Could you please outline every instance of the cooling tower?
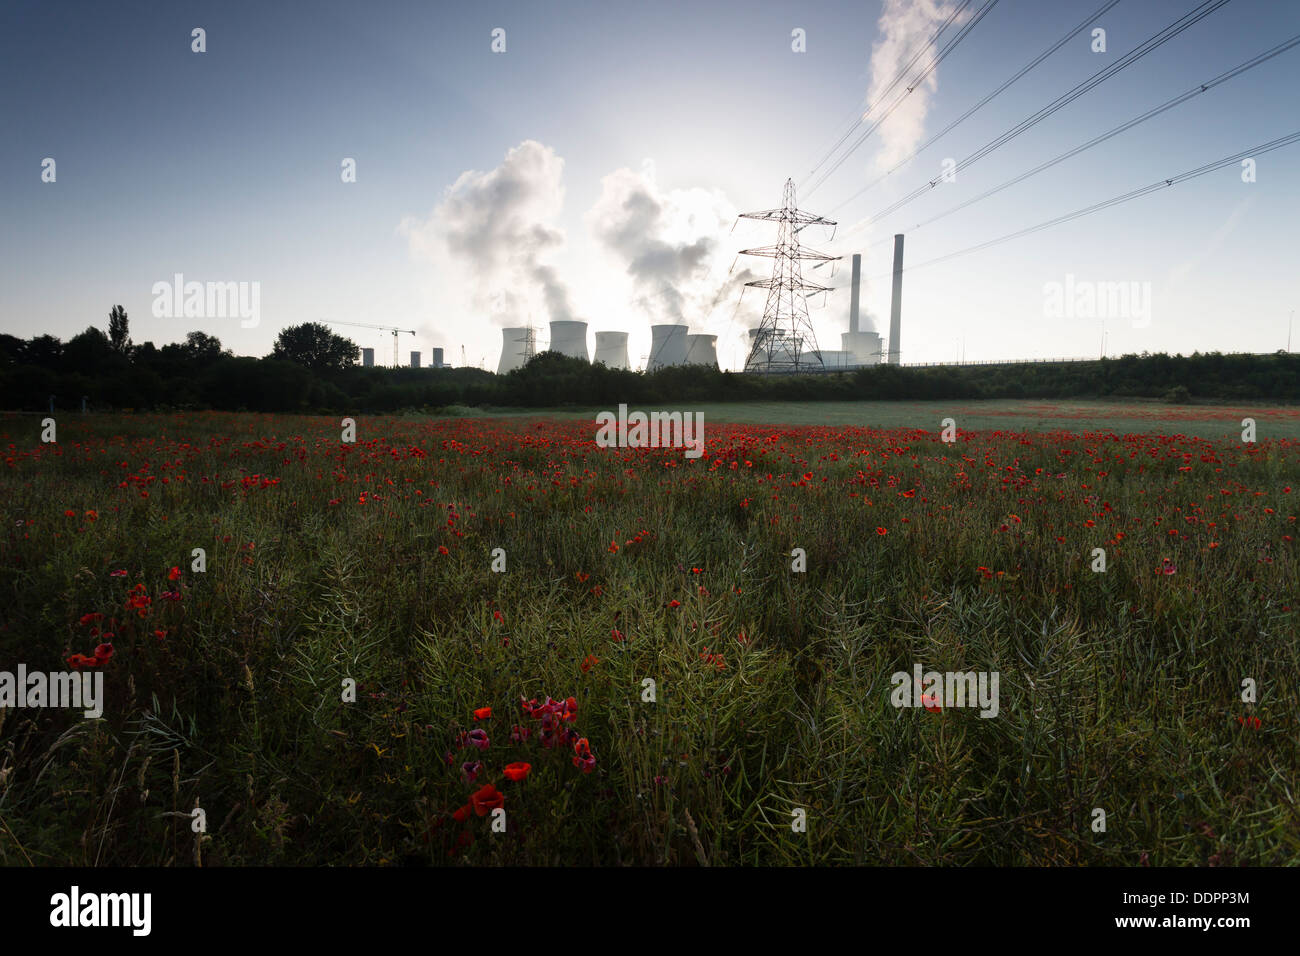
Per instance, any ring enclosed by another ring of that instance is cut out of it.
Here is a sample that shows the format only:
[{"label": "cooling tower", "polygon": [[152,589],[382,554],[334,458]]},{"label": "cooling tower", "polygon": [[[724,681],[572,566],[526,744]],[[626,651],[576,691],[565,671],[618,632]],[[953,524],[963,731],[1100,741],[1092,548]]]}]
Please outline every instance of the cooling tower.
[{"label": "cooling tower", "polygon": [[586,361],[590,360],[587,345],[587,323],[579,321],[555,320],[550,323],[550,341],[549,350]]},{"label": "cooling tower", "polygon": [[894,256],[893,279],[890,326],[888,346],[888,364],[900,365],[901,347],[901,301],[903,266],[904,234],[896,234],[894,238]]},{"label": "cooling tower", "polygon": [[436,368],[440,368],[444,367],[444,348],[434,348],[432,351],[432,367]]},{"label": "cooling tower", "polygon": [[362,365],[365,367],[373,367],[375,350],[372,348],[364,348],[361,350],[362,354]]},{"label": "cooling tower", "polygon": [[705,365],[716,369],[718,365],[716,350],[717,335],[704,334],[690,334],[686,335],[687,351],[685,364],[692,365]]},{"label": "cooling tower", "polygon": [[594,359],[594,363],[602,363],[612,369],[629,369],[629,363],[627,347],[628,333],[615,331],[596,331],[595,336],[596,345]]},{"label": "cooling tower", "polygon": [[849,355],[849,365],[873,365],[881,363],[881,338],[879,334],[873,331],[841,332],[842,350]]},{"label": "cooling tower", "polygon": [[422,353],[418,351],[410,351],[410,367],[415,368],[420,368],[422,360]]},{"label": "cooling tower", "polygon": [[684,324],[651,325],[652,340],[647,371],[653,371],[662,367],[687,364],[687,334],[688,326]]},{"label": "cooling tower", "polygon": [[529,352],[529,329],[522,327],[503,328],[503,346],[497,374],[504,374],[522,367],[531,356]]}]

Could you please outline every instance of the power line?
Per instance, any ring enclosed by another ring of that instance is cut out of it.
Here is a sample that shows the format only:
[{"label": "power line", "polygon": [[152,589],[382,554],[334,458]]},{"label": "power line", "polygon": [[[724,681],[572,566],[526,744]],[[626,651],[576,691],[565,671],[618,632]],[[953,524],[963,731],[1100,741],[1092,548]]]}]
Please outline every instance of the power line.
[{"label": "power line", "polygon": [[[938,38],[966,8],[972,0],[963,0],[936,30],[929,40],[918,46],[912,58],[901,68],[889,84],[865,110],[856,110],[854,116],[847,129],[810,171],[807,175],[811,177],[834,153],[847,138],[857,129],[888,94],[893,90],[924,52],[936,42]],[[806,180],[800,187],[806,184]]]},{"label": "power line", "polygon": [[999,0],[987,0],[984,4],[974,15],[936,55],[921,73],[914,77],[904,93],[893,102],[883,115],[876,119],[840,157],[828,168],[808,190],[809,195],[823,184],[866,140],[876,129],[880,127],[919,85],[974,28],[996,4]]},{"label": "power line", "polygon": [[837,211],[887,178],[945,135],[950,132],[993,99],[999,95],[1060,48],[1078,33],[1117,5],[1122,0],[1108,0],[1104,5],[1071,29],[1052,45],[1042,52],[1001,85],[990,93],[955,120],[905,157],[894,166],[835,207],[832,212]]},{"label": "power line", "polygon": [[[907,271],[923,268],[1037,232],[1149,194],[1164,188],[1176,185],[1228,166],[1236,165],[1246,158],[1261,155],[1300,141],[1300,130],[1255,147],[1156,182],[1024,229],[909,267]],[[883,278],[893,273],[882,273],[872,278]]]},{"label": "power line", "polygon": [[[1150,110],[1042,163],[1035,167],[911,227],[907,232],[911,232],[985,199],[1054,166],[1193,98],[1247,71],[1300,44],[1300,33],[1290,39],[1187,91]],[[849,230],[841,240],[864,228],[864,223]],[[888,237],[880,243],[892,240]]]},{"label": "power line", "polygon": [[[975,151],[949,171],[950,175],[967,168],[1129,66],[1229,2],[1231,0],[1206,0],[1202,4],[1130,51],[1114,63],[1102,69],[1072,89]],[[874,222],[896,211],[932,189],[943,180],[941,176],[930,181],[876,213],[867,221]]]}]

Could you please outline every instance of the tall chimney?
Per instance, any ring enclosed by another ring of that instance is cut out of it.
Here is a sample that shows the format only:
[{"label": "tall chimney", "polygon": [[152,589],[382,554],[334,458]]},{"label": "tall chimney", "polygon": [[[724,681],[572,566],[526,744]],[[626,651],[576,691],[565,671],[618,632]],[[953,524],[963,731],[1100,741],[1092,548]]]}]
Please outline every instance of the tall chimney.
[{"label": "tall chimney", "polygon": [[901,313],[901,304],[904,234],[896,234],[894,238],[894,261],[890,329],[888,348],[888,364],[900,365]]},{"label": "tall chimney", "polygon": [[854,254],[852,258],[851,293],[850,320],[850,333],[855,334],[859,332],[859,310],[860,288],[861,254]]}]

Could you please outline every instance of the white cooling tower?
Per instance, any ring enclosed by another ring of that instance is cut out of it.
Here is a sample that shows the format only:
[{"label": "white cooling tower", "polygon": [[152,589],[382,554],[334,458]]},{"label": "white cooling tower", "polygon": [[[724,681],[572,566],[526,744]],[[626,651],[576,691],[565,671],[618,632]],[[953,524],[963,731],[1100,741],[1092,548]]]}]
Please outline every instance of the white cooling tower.
[{"label": "white cooling tower", "polygon": [[873,331],[846,332],[841,334],[843,352],[850,354],[849,363],[853,365],[873,365],[881,363],[881,338],[879,334]]},{"label": "white cooling tower", "polygon": [[550,323],[550,341],[549,350],[587,361],[589,357],[587,345],[587,322],[564,320],[555,320]]},{"label": "white cooling tower", "polygon": [[687,334],[688,326],[684,324],[651,325],[652,342],[646,371],[653,371],[662,367],[687,364]]},{"label": "white cooling tower", "polygon": [[686,365],[703,365],[710,366],[716,369],[718,365],[716,349],[717,336],[706,334],[689,334],[686,336],[687,348]]},{"label": "white cooling tower", "polygon": [[503,346],[497,374],[504,374],[522,367],[531,356],[529,352],[529,329],[524,327],[503,328]]},{"label": "white cooling tower", "polygon": [[594,363],[602,363],[612,369],[629,369],[629,363],[627,347],[628,333],[616,331],[596,331],[595,336],[596,345],[594,359]]}]

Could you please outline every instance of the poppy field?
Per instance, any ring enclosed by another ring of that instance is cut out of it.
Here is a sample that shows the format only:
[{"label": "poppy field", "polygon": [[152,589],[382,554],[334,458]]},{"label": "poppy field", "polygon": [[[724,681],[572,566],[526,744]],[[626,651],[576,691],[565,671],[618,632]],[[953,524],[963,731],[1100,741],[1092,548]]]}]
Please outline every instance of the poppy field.
[{"label": "poppy field", "polygon": [[[993,865],[1250,866],[1300,863],[1300,581],[1296,560],[1300,442],[1270,429],[1262,410],[1257,441],[1147,431],[962,429],[945,442],[938,419],[899,427],[706,423],[704,456],[688,460],[679,448],[600,448],[591,419],[358,417],[351,437],[337,418],[219,413],[59,416],[56,441],[43,441],[39,415],[2,417],[4,530],[0,537],[0,667],[103,674],[103,718],[57,708],[0,707],[0,865]],[[898,706],[891,676],[916,670],[997,674],[995,714],[928,696],[922,706]]]}]

